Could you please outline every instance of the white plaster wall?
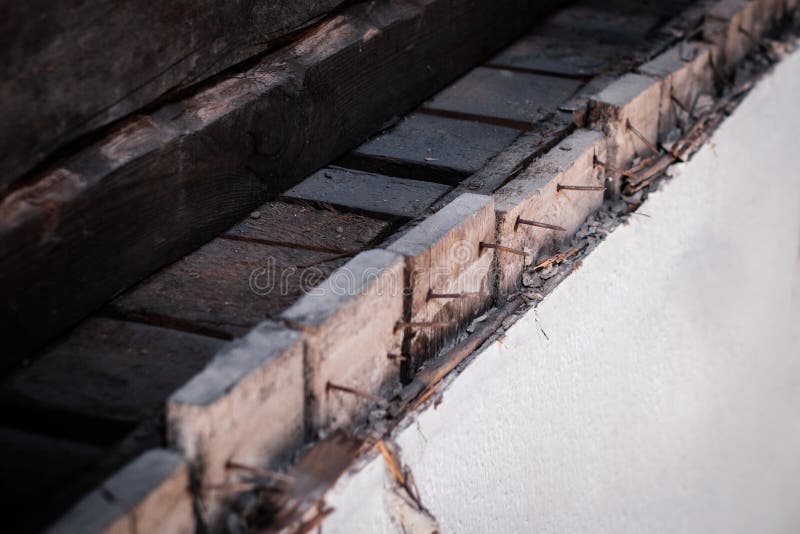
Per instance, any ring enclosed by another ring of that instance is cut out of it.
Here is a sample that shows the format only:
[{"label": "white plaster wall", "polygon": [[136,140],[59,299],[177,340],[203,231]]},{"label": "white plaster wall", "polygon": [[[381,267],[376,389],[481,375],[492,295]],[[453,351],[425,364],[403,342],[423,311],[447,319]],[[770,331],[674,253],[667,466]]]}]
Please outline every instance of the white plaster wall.
[{"label": "white plaster wall", "polygon": [[[642,207],[632,223],[615,231],[548,298],[511,328],[504,339],[487,349],[449,386],[439,407],[427,410],[397,436],[404,462],[413,470],[423,501],[439,521],[443,532],[585,532],[800,533],[800,165],[800,53],[795,53],[754,90],[704,149]],[[344,478],[326,501],[337,510],[325,523],[324,532],[397,532],[382,496],[389,481],[379,457],[358,473]]]}]

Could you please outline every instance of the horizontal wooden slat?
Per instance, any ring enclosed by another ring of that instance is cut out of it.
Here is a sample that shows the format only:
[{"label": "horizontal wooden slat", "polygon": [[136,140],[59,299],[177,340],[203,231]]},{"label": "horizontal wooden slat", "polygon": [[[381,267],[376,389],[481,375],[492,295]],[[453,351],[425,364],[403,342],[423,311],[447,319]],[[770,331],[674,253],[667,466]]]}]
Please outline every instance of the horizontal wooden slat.
[{"label": "horizontal wooden slat", "polygon": [[535,32],[517,42],[490,60],[492,65],[511,67],[566,76],[581,77],[597,75],[623,61],[629,61],[634,52],[627,46],[608,44],[588,38],[576,38],[574,35],[556,30],[548,32]]},{"label": "horizontal wooden slat", "polygon": [[557,77],[478,67],[425,104],[426,109],[469,116],[500,120],[526,129],[556,110],[557,106],[570,97],[581,85],[581,81]]},{"label": "horizontal wooden slat", "polygon": [[320,208],[304,204],[273,201],[261,206],[249,216],[225,233],[227,237],[259,241],[267,243],[292,245],[302,248],[342,252],[354,252],[364,248],[389,231],[391,226],[388,222],[359,214],[342,212],[329,208]]},{"label": "horizontal wooden slat", "polygon": [[449,190],[449,186],[415,180],[405,179],[333,167],[329,167],[316,173],[283,194],[284,198],[324,203],[375,214],[384,214],[390,216],[412,218],[418,216],[434,202]]},{"label": "horizontal wooden slat", "polygon": [[459,182],[466,176],[477,171],[491,158],[508,146],[521,133],[515,129],[494,125],[415,113],[409,116],[392,129],[350,152],[341,164],[346,167],[395,176],[452,184]]},{"label": "horizontal wooden slat", "polygon": [[525,2],[518,0],[428,0],[422,4],[381,0],[352,6],[297,43],[267,57],[248,70],[223,79],[191,97],[117,127],[112,134],[58,164],[0,203],[0,291],[6,299],[0,314],[0,333],[7,344],[2,365],[9,365],[74,323],[118,292],[202,244],[270,198],[376,133],[389,118],[409,111],[476,62],[489,56],[532,25],[540,14],[563,1]]},{"label": "horizontal wooden slat", "polygon": [[70,334],[47,349],[30,364],[8,377],[0,387],[0,395],[14,400],[23,406],[27,403],[42,409],[49,407],[56,411],[72,412],[102,419],[137,422],[159,410],[168,396],[178,387],[203,368],[224,342],[217,339],[157,327],[101,318],[88,319]]},{"label": "horizontal wooden slat", "polygon": [[170,92],[209,77],[268,48],[346,2],[342,0],[294,0],[290,3],[261,0],[226,2],[181,0],[155,4],[141,0],[91,0],[78,3],[58,0],[49,2],[7,2],[0,26],[0,112],[3,117],[0,135],[0,193],[18,177],[63,145],[83,134],[120,118]]},{"label": "horizontal wooden slat", "polygon": [[323,281],[328,274],[347,260],[339,254],[218,238],[166,268],[113,301],[104,310],[112,316],[162,324],[237,337],[242,335],[261,322],[276,315],[289,306],[306,291]]}]

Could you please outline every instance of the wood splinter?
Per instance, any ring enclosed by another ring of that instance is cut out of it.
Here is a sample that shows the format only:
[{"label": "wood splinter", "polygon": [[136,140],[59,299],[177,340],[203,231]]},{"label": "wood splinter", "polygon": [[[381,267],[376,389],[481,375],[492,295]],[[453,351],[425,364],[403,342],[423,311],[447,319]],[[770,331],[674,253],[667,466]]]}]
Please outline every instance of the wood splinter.
[{"label": "wood splinter", "polygon": [[385,401],[382,397],[369,393],[361,391],[345,386],[338,385],[331,382],[326,382],[326,393],[332,390],[353,395],[358,397],[377,402],[381,403]]},{"label": "wood splinter", "polygon": [[645,144],[649,150],[655,154],[660,154],[659,149],[650,141],[646,137],[643,133],[633,126],[629,119],[626,122],[626,126],[628,130],[629,130]]},{"label": "wood splinter", "polygon": [[484,249],[494,249],[518,255],[523,256],[523,257],[529,255],[525,251],[501,245],[493,243],[480,242],[480,249],[481,253]]},{"label": "wood splinter", "polygon": [[520,224],[525,225],[533,226],[556,231],[566,231],[566,228],[560,226],[531,220],[523,219],[520,217],[518,217],[515,224],[515,232]]},{"label": "wood splinter", "polygon": [[686,105],[681,101],[677,98],[672,90],[670,90],[670,100],[676,105],[683,111],[688,114],[690,114],[690,111]]},{"label": "wood splinter", "polygon": [[427,299],[451,299],[466,298],[468,297],[484,295],[484,293],[479,291],[475,292],[469,292],[447,293],[436,293],[431,289],[428,294]]},{"label": "wood splinter", "polygon": [[[638,175],[631,171],[620,169],[610,165],[600,160],[595,156],[593,163],[594,166],[598,166],[602,167],[608,171],[613,173],[622,175],[632,179],[638,182],[639,180]],[[560,184],[558,187],[559,188],[563,187]],[[563,186],[566,188],[568,186]]]},{"label": "wood splinter", "polygon": [[229,460],[225,465],[225,469],[244,471],[258,477],[275,480],[276,481],[289,484],[293,483],[295,479],[288,475],[278,472],[258,467],[251,466],[232,461]]},{"label": "wood splinter", "polygon": [[449,323],[443,322],[416,322],[398,321],[395,326],[395,332],[403,328],[445,328],[451,326]]},{"label": "wood splinter", "polygon": [[582,191],[605,191],[605,186],[585,186],[567,185],[557,184],[557,191],[565,190]]}]

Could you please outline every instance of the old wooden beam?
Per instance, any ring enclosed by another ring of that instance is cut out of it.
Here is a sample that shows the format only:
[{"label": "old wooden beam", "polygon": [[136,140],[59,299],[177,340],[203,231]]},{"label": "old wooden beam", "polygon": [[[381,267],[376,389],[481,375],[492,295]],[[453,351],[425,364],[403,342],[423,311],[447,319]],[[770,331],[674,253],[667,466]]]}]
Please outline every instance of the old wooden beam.
[{"label": "old wooden beam", "polygon": [[280,317],[291,326],[303,332],[306,343],[306,372],[307,430],[314,437],[317,432],[350,427],[353,423],[365,420],[367,409],[375,404],[374,396],[381,394],[385,397],[399,384],[399,366],[388,357],[399,352],[403,331],[396,326],[403,316],[404,284],[404,263],[402,257],[386,250],[374,249],[360,254],[336,271],[315,290],[305,295]]},{"label": "old wooden beam", "polygon": [[2,365],[9,365],[70,326],[118,292],[207,241],[264,202],[379,131],[389,118],[409,111],[476,62],[487,57],[528,28],[545,11],[562,3],[558,0],[538,2],[467,0],[429,0],[422,4],[389,0],[353,5],[293,45],[268,56],[249,69],[224,78],[192,96],[117,126],[112,133],[76,154],[60,161],[6,198],[0,205],[0,290],[6,299],[0,317],[6,347]]},{"label": "old wooden beam", "polygon": [[[554,251],[558,245],[569,241],[585,219],[603,203],[603,192],[558,190],[560,185],[565,184],[576,186],[603,186],[604,169],[594,166],[595,158],[606,158],[606,141],[600,132],[588,130],[577,130],[535,162],[519,176],[495,192],[497,219],[497,242],[513,248],[526,250],[530,256],[524,258],[501,251],[497,251],[497,273],[498,295],[505,296],[513,293],[518,289],[520,276],[525,266],[531,264],[542,254]],[[522,220],[561,227],[557,229],[521,223]]]},{"label": "old wooden beam", "polygon": [[[465,193],[415,227],[409,230],[390,245],[387,249],[404,256],[406,262],[407,292],[402,329],[404,333],[403,354],[406,358],[404,365],[404,378],[409,379],[423,362],[434,355],[456,337],[466,326],[466,322],[483,310],[492,299],[492,263],[495,251],[485,246],[494,244],[495,215],[493,198],[489,196]],[[431,294],[463,294],[463,297],[441,299],[431,298]]]},{"label": "old wooden beam", "polygon": [[0,135],[0,193],[21,176],[54,152],[84,134],[121,118],[155,101],[166,94],[201,81],[271,48],[333,11],[347,0],[296,0],[290,3],[261,0],[226,2],[180,0],[166,4],[154,4],[140,0],[128,0],[111,4],[102,0],[91,0],[80,3],[57,1],[41,4],[11,2],[5,5],[0,35],[7,39],[0,47],[0,111],[3,117]]}]

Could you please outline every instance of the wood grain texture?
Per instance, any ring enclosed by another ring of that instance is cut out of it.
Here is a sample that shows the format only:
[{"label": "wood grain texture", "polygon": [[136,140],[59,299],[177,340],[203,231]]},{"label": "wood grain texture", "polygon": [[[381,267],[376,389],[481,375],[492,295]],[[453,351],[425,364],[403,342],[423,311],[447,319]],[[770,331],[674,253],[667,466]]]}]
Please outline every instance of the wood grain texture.
[{"label": "wood grain texture", "polygon": [[329,167],[313,174],[305,180],[284,193],[283,198],[330,204],[334,206],[374,214],[381,214],[396,217],[413,218],[421,214],[435,201],[449,190],[447,185],[393,177],[333,167]]},{"label": "wood grain texture", "polygon": [[0,132],[0,150],[5,156],[0,162],[0,194],[17,178],[58,149],[81,135],[123,117],[169,93],[203,80],[276,45],[281,40],[307,26],[346,2],[342,0],[296,0],[292,2],[274,2],[263,0],[240,0],[225,2],[180,0],[161,4],[132,0],[91,0],[81,3],[58,1],[6,2],[0,28],[0,110],[4,119]]},{"label": "wood grain texture", "polygon": [[[403,355],[407,358],[403,370],[404,380],[408,380],[424,361],[435,355],[465,328],[469,320],[481,311],[492,300],[492,265],[494,250],[481,248],[480,242],[494,243],[495,214],[492,197],[465,193],[437,212],[406,232],[390,245],[387,249],[405,256],[408,293],[404,307],[405,321],[415,323],[442,322],[445,326],[404,327]],[[430,299],[431,292],[440,294],[472,293],[465,298]]]},{"label": "wood grain texture", "polygon": [[521,133],[517,130],[489,124],[415,113],[410,115],[393,128],[350,152],[340,163],[345,167],[394,176],[455,185],[468,175],[477,171],[490,159],[506,148]]},{"label": "wood grain texture", "polygon": [[329,207],[323,208],[303,204],[273,201],[264,204],[238,224],[225,232],[224,236],[263,242],[269,244],[293,246],[313,250],[341,252],[355,252],[364,249],[390,231],[391,226],[388,222],[359,214],[338,211]]},{"label": "wood grain texture", "polygon": [[496,119],[527,129],[533,124],[543,119],[547,114],[555,111],[559,104],[568,99],[582,83],[576,80],[490,68],[478,67],[469,73],[425,104],[426,109],[468,116]]},{"label": "wood grain texture", "polygon": [[749,36],[744,32],[752,33],[755,28],[756,12],[756,2],[745,0],[722,0],[713,4],[704,20],[703,29],[703,40],[715,46],[715,54],[713,59],[719,68],[725,72],[730,73],[738,62],[742,60],[754,44]]},{"label": "wood grain texture", "polygon": [[313,437],[317,432],[349,427],[364,420],[368,409],[374,402],[350,393],[328,389],[328,382],[371,395],[380,395],[386,398],[399,384],[399,365],[387,355],[399,353],[403,330],[396,327],[403,316],[404,286],[404,261],[399,255],[378,248],[360,254],[336,271],[314,291],[304,296],[281,316],[290,326],[304,332],[306,341],[306,368],[307,429]]},{"label": "wood grain texture", "polygon": [[[609,140],[607,160],[603,162],[619,169],[627,169],[635,156],[644,157],[652,155],[652,150],[634,131],[641,133],[651,146],[657,142],[659,129],[659,111],[661,103],[663,80],[629,72],[605,88],[591,99],[589,121],[592,128],[603,131]],[[619,176],[613,175],[612,181],[608,184],[610,195],[618,195],[620,182]],[[630,129],[629,124],[636,130]]]},{"label": "wood grain texture", "polygon": [[[265,321],[245,337],[225,347],[208,366],[169,398],[167,409],[168,442],[183,454],[194,470],[195,476],[207,486],[246,479],[250,474],[227,468],[228,461],[247,466],[272,467],[286,459],[302,442],[304,435],[304,407],[303,344],[300,335],[275,323]],[[215,525],[221,518],[225,493],[208,491],[201,494],[208,522]]]},{"label": "wood grain texture", "polygon": [[19,403],[117,421],[136,422],[159,411],[167,397],[179,386],[203,368],[223,344],[221,340],[162,328],[101,318],[93,318],[86,321],[71,333],[48,348],[29,365],[9,376],[0,387],[0,394]]},{"label": "wood grain texture", "polygon": [[[604,184],[604,169],[593,166],[594,156],[602,160],[606,154],[606,142],[602,133],[589,130],[577,130],[546,154],[537,160],[519,176],[496,191],[494,195],[497,215],[497,242],[512,248],[526,250],[530,255],[526,258],[500,250],[496,252],[497,270],[497,290],[501,298],[516,291],[521,273],[525,266],[533,263],[542,255],[552,253],[558,246],[568,242],[587,217],[599,208],[603,200],[603,192],[593,192],[558,190],[558,185],[596,186]],[[528,225],[516,224],[519,218],[563,227],[566,231],[560,232]]]},{"label": "wood grain texture", "polygon": [[408,112],[423,100],[530,27],[542,13],[563,2],[555,0],[534,3],[520,0],[427,0],[419,5],[395,0],[382,0],[352,6],[296,43],[266,57],[250,69],[218,81],[190,97],[116,126],[108,136],[63,160],[3,200],[0,209],[0,292],[7,297],[0,311],[1,333],[7,344],[1,365],[10,365],[77,321],[113,296],[168,263],[193,250],[272,197],[378,132],[389,118]]},{"label": "wood grain texture", "polygon": [[233,337],[241,336],[266,319],[277,316],[303,294],[320,283],[335,269],[347,261],[341,254],[268,245],[243,241],[217,238],[158,273],[116,299],[105,308],[104,312],[114,317],[125,318]]},{"label": "wood grain texture", "polygon": [[656,2],[639,2],[627,0],[612,2],[580,2],[555,14],[544,25],[549,29],[555,29],[571,34],[575,38],[584,39],[588,38],[603,44],[632,46],[641,45],[649,33],[655,29],[665,18],[671,7],[675,13],[680,11],[679,7],[666,6],[666,9],[655,6]]},{"label": "wood grain texture", "polygon": [[588,38],[580,39],[571,34],[557,30],[542,28],[521,39],[490,60],[491,65],[511,67],[564,76],[578,77],[595,76],[613,68],[618,63],[631,61],[635,53],[631,47],[606,43]]},{"label": "wood grain texture", "polygon": [[686,129],[694,120],[692,115],[698,95],[705,94],[712,96],[716,94],[714,73],[710,63],[712,55],[712,47],[699,43],[686,43],[674,46],[647,63],[639,67],[639,73],[663,79],[659,116],[659,141],[665,141],[669,133],[676,128]]}]

